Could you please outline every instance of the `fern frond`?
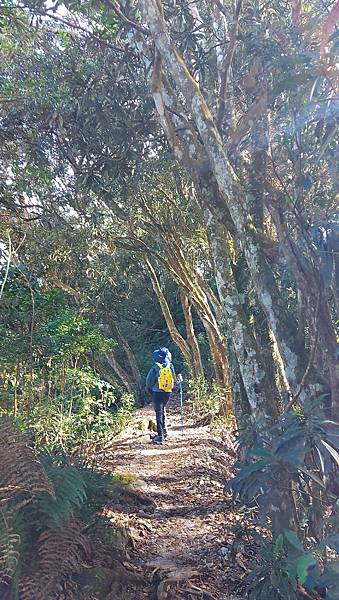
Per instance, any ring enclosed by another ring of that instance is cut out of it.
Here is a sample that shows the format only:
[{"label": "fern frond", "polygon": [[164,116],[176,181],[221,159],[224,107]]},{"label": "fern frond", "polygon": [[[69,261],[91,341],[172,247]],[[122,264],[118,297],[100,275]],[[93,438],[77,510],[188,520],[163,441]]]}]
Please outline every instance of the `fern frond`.
[{"label": "fern frond", "polygon": [[89,542],[82,533],[83,523],[75,518],[65,524],[62,528],[52,529],[48,529],[42,533],[39,539],[39,548],[37,561],[34,575],[23,579],[19,588],[19,594],[20,600],[47,600],[53,596],[70,577],[72,575],[80,573],[84,569],[84,564],[90,552]]},{"label": "fern frond", "polygon": [[48,465],[46,468],[50,481],[52,482],[55,493],[54,497],[44,492],[38,495],[37,500],[37,509],[44,514],[47,519],[47,523],[51,526],[60,526],[66,521],[72,517],[76,509],[80,509],[86,500],[86,484],[80,471],[74,467],[68,466]]},{"label": "fern frond", "polygon": [[92,546],[87,529],[95,524],[107,500],[112,482],[112,476],[69,465],[66,460],[37,456],[21,432],[16,431],[11,419],[0,417],[0,434],[1,438],[0,455],[0,596],[5,589],[7,598],[18,598],[22,600],[79,600],[86,597],[88,586],[84,584],[84,572]]},{"label": "fern frond", "polygon": [[0,583],[9,583],[15,572],[19,559],[19,553],[20,537],[13,529],[13,515],[11,511],[3,509],[0,513]]},{"label": "fern frond", "polygon": [[112,474],[95,471],[91,469],[82,467],[80,470],[86,486],[86,491],[87,499],[81,509],[81,517],[86,523],[91,521],[95,515],[99,515],[103,508],[108,502],[112,495],[112,489],[113,485],[112,478]]},{"label": "fern frond", "polygon": [[33,448],[28,444],[27,440],[21,432],[15,430],[12,420],[7,417],[0,417],[0,424],[0,502],[3,507],[6,503],[14,501],[16,509],[30,502],[36,494],[42,491],[54,497],[54,489],[42,464],[37,458]]},{"label": "fern frond", "polygon": [[38,494],[42,492],[52,499],[54,495],[54,489],[43,466],[37,458],[34,451],[22,433],[16,430],[11,419],[7,417],[0,417],[0,517],[0,582],[8,583],[13,577],[19,563],[21,548],[21,538],[16,529],[16,520],[20,510],[31,504]]}]

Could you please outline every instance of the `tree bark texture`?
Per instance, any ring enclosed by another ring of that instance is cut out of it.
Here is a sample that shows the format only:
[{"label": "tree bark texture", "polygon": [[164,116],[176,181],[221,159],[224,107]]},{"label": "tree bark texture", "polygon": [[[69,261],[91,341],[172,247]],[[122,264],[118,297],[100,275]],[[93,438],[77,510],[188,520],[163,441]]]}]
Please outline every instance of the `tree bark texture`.
[{"label": "tree bark texture", "polygon": [[276,402],[277,390],[272,389],[258,345],[251,330],[242,306],[234,278],[227,246],[226,232],[223,226],[217,222],[212,212],[204,207],[205,222],[209,231],[210,243],[214,264],[217,287],[227,324],[228,333],[232,340],[244,386],[254,419],[258,421],[263,417],[267,419],[277,416],[277,407]]},{"label": "tree bark texture", "polygon": [[180,294],[180,298],[184,316],[185,320],[187,336],[187,341],[191,349],[193,361],[194,375],[197,376],[204,376],[204,372],[202,362],[199,345],[195,334],[192,315],[192,306],[188,296],[185,291],[181,289]]}]

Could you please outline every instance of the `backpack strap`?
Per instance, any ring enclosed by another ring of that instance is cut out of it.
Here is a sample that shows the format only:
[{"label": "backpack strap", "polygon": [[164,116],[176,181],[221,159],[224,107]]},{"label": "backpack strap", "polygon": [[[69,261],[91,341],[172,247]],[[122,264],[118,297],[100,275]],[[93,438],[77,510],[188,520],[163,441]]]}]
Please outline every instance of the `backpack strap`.
[{"label": "backpack strap", "polygon": [[156,362],[155,364],[161,369],[163,366],[163,364]]}]

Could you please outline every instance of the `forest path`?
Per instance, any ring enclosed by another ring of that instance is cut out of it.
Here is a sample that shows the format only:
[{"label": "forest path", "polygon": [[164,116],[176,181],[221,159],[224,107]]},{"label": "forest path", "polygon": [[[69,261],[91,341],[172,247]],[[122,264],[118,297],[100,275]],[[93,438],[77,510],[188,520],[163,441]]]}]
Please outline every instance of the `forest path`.
[{"label": "forest path", "polygon": [[232,544],[234,536],[230,528],[242,519],[223,494],[224,482],[230,477],[233,459],[232,452],[222,441],[214,438],[208,426],[198,427],[187,421],[183,430],[180,423],[180,411],[173,402],[169,409],[169,438],[163,446],[151,445],[149,431],[140,431],[140,423],[147,425],[149,419],[155,419],[152,407],[145,407],[138,412],[132,424],[117,441],[106,447],[98,458],[101,466],[115,473],[129,473],[137,475],[141,501],[134,502],[125,496],[120,502],[114,502],[112,509],[121,519],[133,536],[133,547],[127,550],[127,570],[134,574],[109,596],[109,600],[172,600],[176,599],[209,600],[239,600],[246,569],[240,554],[233,557]]}]

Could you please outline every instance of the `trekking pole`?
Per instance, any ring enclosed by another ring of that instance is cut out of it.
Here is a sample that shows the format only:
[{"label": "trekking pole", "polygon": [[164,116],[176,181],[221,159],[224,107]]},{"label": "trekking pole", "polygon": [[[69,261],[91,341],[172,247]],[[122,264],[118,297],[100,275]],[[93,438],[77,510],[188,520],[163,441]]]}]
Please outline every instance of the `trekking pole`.
[{"label": "trekking pole", "polygon": [[183,402],[183,393],[182,386],[183,378],[181,374],[180,373],[177,377],[177,381],[179,384],[180,396],[181,414],[181,418],[182,436],[184,433],[184,421]]}]

